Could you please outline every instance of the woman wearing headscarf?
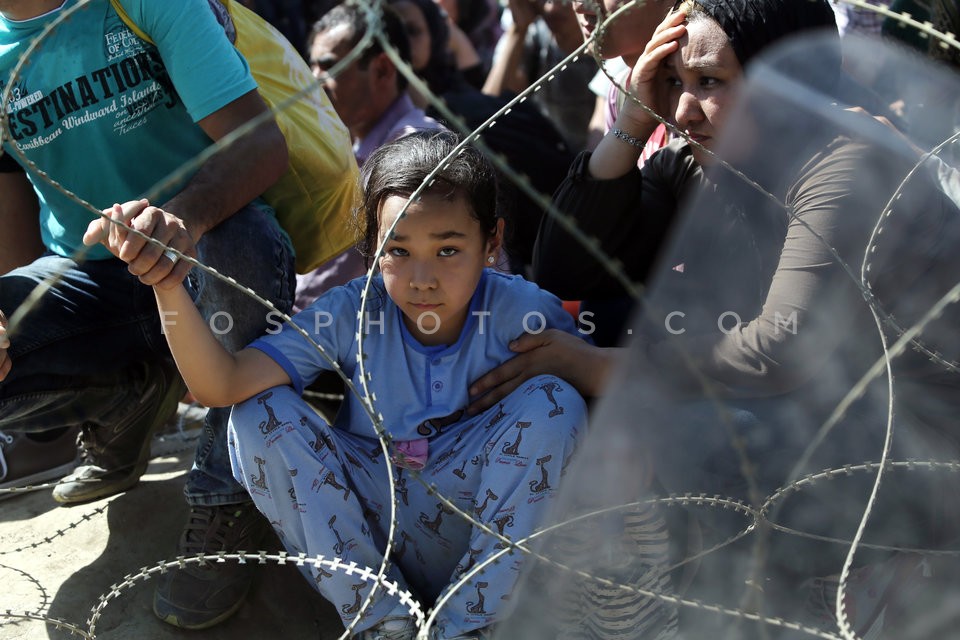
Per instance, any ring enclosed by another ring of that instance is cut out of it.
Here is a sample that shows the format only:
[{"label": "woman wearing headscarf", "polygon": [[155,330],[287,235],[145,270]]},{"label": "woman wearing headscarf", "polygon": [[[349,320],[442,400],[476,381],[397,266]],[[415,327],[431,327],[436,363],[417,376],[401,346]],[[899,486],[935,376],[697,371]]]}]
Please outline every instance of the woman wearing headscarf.
[{"label": "woman wearing headscarf", "polygon": [[[777,396],[803,385],[817,366],[812,354],[830,355],[853,319],[837,318],[815,298],[825,283],[850,281],[850,273],[838,261],[829,232],[838,222],[859,231],[839,238],[852,246],[842,261],[858,267],[873,221],[848,213],[859,210],[879,213],[916,157],[891,131],[846,107],[856,105],[876,113],[877,98],[856,85],[842,72],[839,42],[831,8],[826,0],[706,0],[684,3],[661,23],[631,75],[628,85],[637,100],[628,100],[615,125],[594,151],[580,154],[554,197],[554,205],[574,222],[587,238],[597,238],[599,251],[634,285],[648,286],[653,265],[663,264],[657,289],[711,298],[743,320],[736,330],[698,339],[688,320],[681,335],[701,350],[697,375],[674,374],[673,382],[700,391],[704,374],[737,397]],[[624,284],[552,215],[542,223],[534,257],[534,279],[563,299],[625,294]],[[599,395],[606,385],[617,350],[570,350],[562,340],[553,354],[519,359],[473,385],[476,395],[493,390],[488,403],[513,382],[568,357],[588,365],[576,383],[587,395]],[[815,49],[764,66],[765,74],[750,96],[739,95],[745,70],[761,51],[794,35],[820,33]],[[664,256],[668,238],[677,236],[678,213],[685,207],[710,212],[701,235],[709,235],[710,246],[681,256],[683,241]],[[663,149],[641,171],[635,164],[646,135],[659,123],[640,102],[668,118],[685,135]],[[778,317],[833,326],[835,337],[811,349],[802,336],[779,331]],[[938,216],[951,221],[953,209],[920,171],[913,182],[930,187],[929,200],[908,202],[931,211],[917,226],[938,229]],[[735,276],[720,269],[728,262],[745,265],[736,290],[715,287],[717,279]],[[666,368],[674,356],[658,351],[656,336],[645,336],[652,365]],[[552,333],[521,338],[518,353],[550,345]],[[733,131],[726,122],[738,101],[757,103],[740,107],[754,119],[740,116]],[[883,280],[875,267],[875,289],[891,291],[910,279]],[[911,250],[937,258],[949,234],[936,238],[936,246]],[[723,135],[732,169],[712,154]],[[681,316],[668,326],[659,317],[660,334],[673,337]],[[807,99],[807,107],[792,106],[776,92]],[[733,169],[748,175],[755,184],[730,178]],[[905,195],[922,199],[924,190],[916,186]],[[853,283],[847,288],[859,299],[864,295]]]},{"label": "woman wearing headscarf", "polygon": [[[686,12],[674,10],[658,28],[627,81],[631,93],[642,103],[673,121],[694,142],[709,150],[720,136],[724,117],[730,110],[746,64],[767,46],[791,34],[829,29],[836,35],[834,15],[827,2],[783,0],[753,1],[707,0],[703,4],[685,3]],[[628,162],[642,151],[636,141],[644,141],[659,123],[634,100],[626,100],[616,122],[592,154],[581,154],[554,200],[559,209],[581,220],[585,233],[599,237],[604,253],[622,259],[629,280],[643,283],[686,194],[702,184],[704,153],[685,139],[675,141],[643,174]],[[537,280],[564,299],[624,295],[624,290],[601,265],[587,258],[584,262],[568,260],[572,250],[582,253],[578,242],[555,221],[545,220],[534,265]],[[688,39],[688,26],[697,38],[722,46],[723,65],[715,67],[723,76],[700,74],[695,108],[689,109],[693,95],[667,91],[662,65],[680,53],[681,40]],[[613,209],[596,202],[608,194],[615,194]],[[598,208],[601,213],[580,216],[579,211]],[[642,217],[626,213],[636,211],[638,202],[644,209]],[[824,70],[825,76],[839,73],[839,57],[836,70]],[[634,229],[622,223],[639,225]]]},{"label": "woman wearing headscarf", "polygon": [[[790,35],[820,30],[838,39],[832,11],[825,0],[708,0],[701,3],[686,3],[663,20],[632,71],[627,85],[636,100],[627,100],[615,124],[592,153],[580,153],[554,197],[554,205],[573,220],[586,237],[597,238],[599,251],[616,261],[629,282],[644,285],[682,206],[708,185],[702,163],[711,161],[704,150],[712,148],[718,139],[747,65],[763,48]],[[534,254],[534,278],[564,300],[625,296],[628,290],[553,216],[543,219]],[[473,390],[478,395],[489,392],[477,407],[492,401],[537,368],[549,368],[568,357],[574,345],[548,341],[552,334],[523,338],[517,348],[525,354],[477,382]],[[671,95],[666,83],[678,84],[675,67],[671,77],[664,73],[666,64],[683,58],[683,48],[691,49],[694,40],[712,45],[714,58],[722,54],[722,63],[696,72],[694,91],[675,86]],[[642,171],[635,166],[642,142],[658,123],[639,102],[664,115],[686,134],[656,154]],[[587,395],[598,395],[605,386],[616,350],[580,351],[569,358],[586,362],[590,373],[575,381]],[[839,48],[821,53],[825,62],[816,83],[839,86],[841,77]],[[624,320],[587,317],[589,323],[622,323],[621,341],[627,337]],[[545,352],[541,346],[556,346]]]},{"label": "woman wearing headscarf", "polygon": [[[685,331],[657,316],[660,335],[682,339],[696,366],[696,375],[679,370],[671,376],[672,388],[699,391],[706,377],[730,397],[767,397],[790,392],[804,385],[869,309],[861,303],[859,314],[830,307],[821,295],[864,297],[849,271],[860,266],[877,218],[917,157],[894,133],[846,106],[877,108],[877,100],[845,76],[833,14],[827,0],[688,0],[662,22],[631,75],[630,86],[638,101],[668,115],[684,135],[654,156],[642,171],[635,167],[644,139],[659,122],[634,100],[625,105],[616,124],[593,153],[581,153],[553,200],[558,209],[573,218],[586,236],[599,238],[601,252],[620,262],[629,281],[647,283],[653,264],[666,262],[656,285],[672,301],[694,297],[708,301],[705,323],[716,327],[715,313],[733,311],[742,320],[734,330],[697,336],[688,319]],[[623,286],[551,217],[543,222],[534,258],[537,282],[568,300],[581,291],[623,293]],[[940,265],[954,232],[955,209],[921,170],[899,197],[901,210],[925,211],[923,218],[902,217],[900,235],[913,234],[910,243],[880,244],[873,253],[923,256],[920,262]],[[869,286],[890,312],[919,277],[900,264],[897,277],[875,257]],[[741,91],[745,67],[770,45],[807,32],[820,34],[811,51],[781,56],[761,66],[748,94]],[[661,351],[654,336],[646,335],[651,366],[670,369],[677,340]],[[802,327],[831,327],[831,331],[782,331],[782,319],[795,318]],[[667,245],[668,233],[678,237],[678,211],[689,208],[683,227],[689,236]],[[724,141],[724,164],[713,154],[722,135]],[[754,184],[734,177],[733,170],[746,175]],[[736,287],[717,285],[734,279]],[[907,358],[912,369],[925,369]],[[694,239],[708,242],[692,248]],[[738,121],[727,125],[734,111]]]},{"label": "woman wearing headscarf", "polygon": [[[740,511],[706,500],[686,508],[698,525],[672,528],[678,558],[696,556],[684,545],[698,537],[705,548],[754,531],[704,558],[694,581],[694,597],[767,615],[814,616],[805,623],[831,626],[838,579],[871,490],[876,468],[795,484],[804,474],[890,458],[955,459],[960,448],[956,419],[960,389],[956,304],[914,336],[907,334],[957,281],[960,215],[923,170],[910,174],[917,157],[889,130],[846,106],[875,106],[843,75],[834,15],[826,0],[701,0],[684,3],[661,23],[631,75],[628,86],[640,102],[669,117],[683,134],[637,170],[636,161],[657,120],[636,102],[628,100],[615,126],[592,154],[580,155],[553,200],[631,281],[647,285],[627,350],[573,346],[547,332],[518,340],[519,356],[476,384],[473,391],[498,393],[533,373],[566,367],[571,383],[587,395],[610,394],[592,416],[593,430],[579,459],[590,462],[576,500],[598,510],[642,497],[623,494],[628,479],[657,475],[652,489],[683,495],[717,496],[747,505]],[[956,536],[956,505],[936,505],[945,477],[892,471],[869,515],[864,548],[856,549],[845,612],[856,633],[869,636],[883,627],[884,609],[921,569],[916,558],[890,552],[890,547],[929,548]],[[538,283],[565,298],[604,292],[622,296],[625,287],[552,217],[542,225],[534,261]],[[680,611],[684,637],[707,637],[718,618],[695,607]],[[791,48],[787,37],[820,31],[820,40]],[[804,593],[821,605],[815,613],[805,606]],[[888,414],[893,413],[894,436],[888,443]],[[890,347],[902,339],[907,348],[891,355]]]}]

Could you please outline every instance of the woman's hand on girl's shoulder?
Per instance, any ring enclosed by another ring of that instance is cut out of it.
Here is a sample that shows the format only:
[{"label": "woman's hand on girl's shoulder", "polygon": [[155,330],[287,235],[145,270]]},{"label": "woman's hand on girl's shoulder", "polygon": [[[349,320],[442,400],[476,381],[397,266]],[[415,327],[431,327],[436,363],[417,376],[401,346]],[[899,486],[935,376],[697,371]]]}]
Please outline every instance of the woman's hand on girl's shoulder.
[{"label": "woman's hand on girl's shoulder", "polygon": [[497,403],[526,381],[538,375],[553,375],[563,379],[575,387],[582,396],[601,396],[618,349],[606,349],[594,346],[572,334],[556,329],[549,329],[537,334],[524,334],[510,343],[510,349],[518,355],[490,371],[472,384],[469,390],[472,400],[467,412],[474,416]]}]

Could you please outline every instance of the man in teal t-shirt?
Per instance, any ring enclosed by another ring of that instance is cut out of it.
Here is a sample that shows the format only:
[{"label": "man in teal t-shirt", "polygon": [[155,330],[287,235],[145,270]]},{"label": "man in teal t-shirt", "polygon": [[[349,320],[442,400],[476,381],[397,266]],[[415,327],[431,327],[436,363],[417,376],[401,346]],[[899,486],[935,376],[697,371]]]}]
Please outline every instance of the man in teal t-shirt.
[{"label": "man in teal t-shirt", "polygon": [[[79,430],[80,465],[54,488],[54,499],[65,504],[102,498],[132,488],[145,470],[153,432],[170,417],[185,389],[166,348],[149,283],[186,281],[204,315],[220,322],[226,347],[236,350],[264,331],[266,309],[162,248],[135,240],[128,250],[138,256],[129,268],[100,245],[85,249],[84,232],[96,238],[110,227],[79,200],[99,210],[147,196],[151,204],[129,220],[130,225],[254,289],[285,311],[290,309],[293,273],[292,251],[272,212],[258,197],[286,171],[287,151],[284,137],[272,119],[204,161],[190,162],[208,146],[267,110],[246,63],[224,34],[224,11],[214,12],[205,0],[121,0],[121,7],[153,43],[138,39],[107,0],[0,0],[0,87],[9,98],[3,107],[7,125],[0,162],[0,323],[0,455],[0,488],[32,485],[68,470],[76,454],[69,444]],[[231,472],[226,449],[226,410],[211,410],[185,490],[191,510],[177,553],[187,555],[256,548],[266,525]],[[153,609],[165,621],[187,628],[205,628],[231,615],[241,604],[251,578],[243,566],[230,563],[174,570],[160,578]],[[27,298],[40,285],[51,285],[35,304]],[[42,42],[29,52],[32,41],[43,34]]]}]

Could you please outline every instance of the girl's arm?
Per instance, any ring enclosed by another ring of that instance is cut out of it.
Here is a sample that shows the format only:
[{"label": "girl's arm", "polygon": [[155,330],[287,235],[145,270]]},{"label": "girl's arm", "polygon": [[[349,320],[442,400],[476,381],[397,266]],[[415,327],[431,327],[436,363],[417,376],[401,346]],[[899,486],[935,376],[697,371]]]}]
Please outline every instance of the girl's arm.
[{"label": "girl's arm", "polygon": [[247,348],[232,354],[219,343],[182,285],[169,289],[154,288],[165,335],[177,365],[192,394],[201,404],[211,407],[229,406],[245,400],[266,389],[291,383],[289,376],[274,360],[260,350]]},{"label": "girl's arm", "polygon": [[[186,290],[179,281],[171,285],[169,275],[177,264],[164,255],[159,259],[148,284],[153,284],[159,311],[166,338],[179,369],[191,392],[200,403],[210,407],[228,406],[247,399],[267,388],[291,383],[289,376],[272,358],[255,349],[244,349],[233,355],[221,345],[199,312]],[[91,222],[83,239],[85,244],[90,245],[101,242],[116,256],[129,263],[138,255],[129,246],[132,239],[142,244],[142,240],[128,233],[130,221],[150,205],[145,199],[116,205],[102,213],[113,221],[108,223],[99,218]]]}]

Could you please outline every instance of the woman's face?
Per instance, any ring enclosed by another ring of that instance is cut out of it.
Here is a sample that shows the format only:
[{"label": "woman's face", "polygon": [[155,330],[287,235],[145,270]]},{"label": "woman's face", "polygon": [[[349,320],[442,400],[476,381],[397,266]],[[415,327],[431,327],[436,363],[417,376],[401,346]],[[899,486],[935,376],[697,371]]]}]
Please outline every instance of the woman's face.
[{"label": "woman's face", "polygon": [[[735,99],[737,87],[743,76],[742,68],[726,35],[717,23],[708,18],[698,17],[687,24],[686,33],[679,41],[681,47],[666,58],[660,71],[660,81],[666,82],[669,95],[669,101],[676,125],[694,141],[712,151]],[[702,164],[709,163],[709,157],[694,146],[694,158]]]},{"label": "woman's face", "polygon": [[399,0],[391,3],[391,5],[400,17],[409,40],[411,51],[411,66],[413,70],[419,72],[426,68],[430,61],[432,41],[429,29],[424,14],[415,3],[404,0]]}]

